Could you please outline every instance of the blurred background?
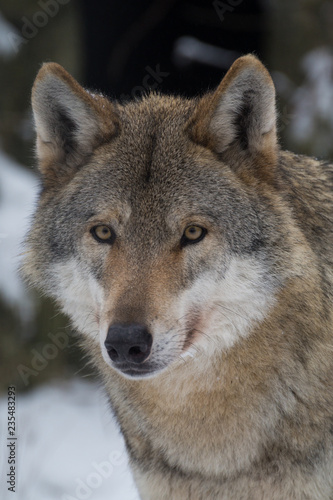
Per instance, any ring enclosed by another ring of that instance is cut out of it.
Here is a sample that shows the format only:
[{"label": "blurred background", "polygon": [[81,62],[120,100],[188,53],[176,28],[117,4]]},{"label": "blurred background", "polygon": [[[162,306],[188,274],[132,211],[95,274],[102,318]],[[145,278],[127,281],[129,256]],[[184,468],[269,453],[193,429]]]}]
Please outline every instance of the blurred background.
[{"label": "blurred background", "polygon": [[[333,0],[140,0],[16,0],[0,0],[0,387],[3,396],[0,403],[0,431],[7,432],[5,403],[8,386],[15,386],[18,394],[18,432],[22,435],[21,461],[47,450],[48,459],[33,488],[22,480],[24,470],[29,478],[29,467],[41,467],[37,461],[22,465],[21,485],[24,500],[92,498],[102,500],[104,488],[108,499],[129,500],[136,498],[135,490],[121,490],[121,484],[130,483],[125,458],[109,477],[121,479],[119,488],[108,478],[98,487],[96,477],[104,475],[90,464],[102,462],[104,447],[123,453],[123,444],[113,427],[102,395],[99,401],[99,414],[94,413],[96,378],[83,359],[68,321],[51,302],[23,285],[17,274],[22,242],[38,190],[38,179],[34,156],[34,135],[30,102],[31,85],[42,62],[57,61],[85,86],[119,100],[138,98],[150,90],[193,96],[216,87],[235,58],[246,53],[255,53],[269,69],[276,86],[279,117],[279,137],[283,148],[328,159],[333,157]],[[99,438],[91,436],[91,447],[86,449],[86,463],[79,467],[83,456],[81,437],[72,430],[79,418],[86,434],[99,427]],[[76,472],[69,472],[65,456],[77,464]],[[5,457],[0,450],[1,475],[6,471]],[[62,451],[64,430],[66,426],[68,447]],[[57,457],[48,453],[57,440]],[[69,407],[72,413],[69,427],[65,416]],[[54,432],[53,441],[46,430],[51,428]],[[87,484],[89,476],[95,477],[95,483]],[[42,432],[35,434],[37,420]],[[59,477],[53,477],[55,467]]]}]

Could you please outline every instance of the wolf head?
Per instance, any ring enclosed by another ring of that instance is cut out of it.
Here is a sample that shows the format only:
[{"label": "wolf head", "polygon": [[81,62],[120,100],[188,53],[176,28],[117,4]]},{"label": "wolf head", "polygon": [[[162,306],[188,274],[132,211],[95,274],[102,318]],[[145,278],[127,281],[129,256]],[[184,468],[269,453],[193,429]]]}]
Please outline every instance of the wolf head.
[{"label": "wolf head", "polygon": [[127,377],[142,378],[176,366],[184,358],[218,355],[250,332],[253,325],[261,321],[274,301],[278,260],[273,250],[280,237],[278,215],[266,210],[276,186],[277,148],[274,86],[268,72],[254,56],[249,55],[236,60],[216,91],[194,100],[152,94],[138,101],[122,105],[84,90],[62,67],[53,63],[45,64],[38,74],[32,91],[32,102],[37,134],[37,153],[42,181],[42,191],[32,227],[27,239],[24,272],[29,279],[57,299],[78,330],[93,342],[100,344],[101,353],[106,363]]}]

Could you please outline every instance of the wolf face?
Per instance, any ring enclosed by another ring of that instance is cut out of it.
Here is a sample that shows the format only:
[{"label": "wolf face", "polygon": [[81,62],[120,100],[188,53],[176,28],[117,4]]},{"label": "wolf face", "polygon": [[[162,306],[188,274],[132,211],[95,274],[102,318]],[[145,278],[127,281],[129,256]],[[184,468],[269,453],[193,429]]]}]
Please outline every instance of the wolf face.
[{"label": "wolf face", "polygon": [[332,304],[333,231],[332,224],[333,187],[332,165],[279,150],[277,143],[274,87],[266,70],[253,55],[237,59],[215,92],[190,100],[153,94],[124,106],[87,92],[57,64],[44,64],[37,77],[32,96],[37,135],[37,151],[43,187],[32,226],[26,240],[24,274],[60,303],[82,336],[84,346],[104,378],[111,403],[124,435],[140,497],[146,500],[221,499],[286,498],[324,500],[332,498],[333,429]]},{"label": "wolf face", "polygon": [[37,150],[42,178],[42,193],[31,231],[27,238],[26,275],[58,300],[78,330],[100,344],[101,352],[106,363],[128,377],[152,376],[181,362],[186,357],[211,356],[231,347],[238,339],[247,335],[253,325],[263,319],[274,302],[278,287],[284,279],[283,272],[275,273],[282,254],[287,251],[289,237],[280,223],[287,218],[277,207],[267,215],[267,206],[274,204],[274,171],[277,160],[275,126],[274,88],[266,70],[254,56],[246,56],[236,62],[215,92],[195,101],[152,94],[141,101],[121,105],[83,90],[64,69],[53,63],[44,65],[37,76],[33,91],[33,105],[37,134]]}]

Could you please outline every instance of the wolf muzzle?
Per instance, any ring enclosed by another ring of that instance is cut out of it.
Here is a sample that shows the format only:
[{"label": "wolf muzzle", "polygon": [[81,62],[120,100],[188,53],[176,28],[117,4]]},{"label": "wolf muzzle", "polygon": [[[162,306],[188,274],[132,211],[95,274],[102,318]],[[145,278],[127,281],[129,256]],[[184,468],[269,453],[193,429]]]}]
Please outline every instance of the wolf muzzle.
[{"label": "wolf muzzle", "polygon": [[124,365],[139,365],[145,362],[150,355],[152,344],[152,336],[144,325],[134,323],[130,324],[114,324],[110,326],[105,342],[105,346],[109,356],[116,368],[117,367],[124,367]]}]

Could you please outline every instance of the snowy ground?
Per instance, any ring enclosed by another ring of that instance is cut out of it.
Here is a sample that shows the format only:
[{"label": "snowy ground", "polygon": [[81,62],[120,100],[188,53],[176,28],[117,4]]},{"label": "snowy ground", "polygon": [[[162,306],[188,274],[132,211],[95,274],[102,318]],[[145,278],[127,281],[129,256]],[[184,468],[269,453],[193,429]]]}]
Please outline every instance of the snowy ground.
[{"label": "snowy ground", "polygon": [[7,302],[9,306],[15,307],[22,320],[28,320],[32,318],[34,314],[34,306],[27,291],[27,287],[24,286],[18,275],[18,269],[20,262],[20,255],[22,252],[22,240],[28,228],[29,222],[34,206],[37,194],[38,183],[37,176],[31,171],[25,169],[14,160],[0,150],[0,294],[1,298]]},{"label": "snowy ground", "polygon": [[123,440],[119,433],[108,406],[102,389],[93,384],[78,379],[67,382],[60,382],[45,386],[27,394],[17,395],[17,480],[15,493],[7,491],[7,484],[3,479],[8,470],[7,457],[7,398],[0,398],[0,467],[2,479],[0,486],[0,499],[6,500],[139,500],[129,469]]}]

